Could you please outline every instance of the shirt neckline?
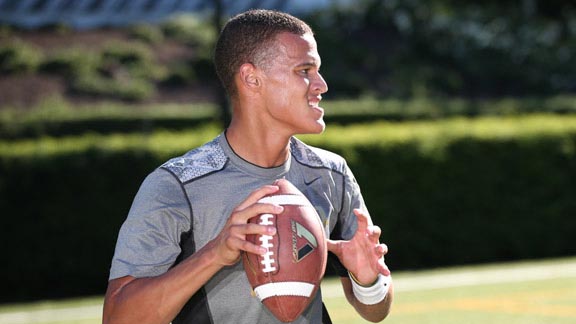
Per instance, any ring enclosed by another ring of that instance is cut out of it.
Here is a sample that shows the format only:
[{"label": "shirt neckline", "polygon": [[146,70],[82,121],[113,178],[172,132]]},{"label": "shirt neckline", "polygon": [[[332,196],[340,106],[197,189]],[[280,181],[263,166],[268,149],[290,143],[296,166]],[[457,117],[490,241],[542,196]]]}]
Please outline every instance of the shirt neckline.
[{"label": "shirt neckline", "polygon": [[265,168],[267,167],[261,167],[250,162],[237,155],[230,145],[226,137],[225,131],[219,137],[219,143],[222,148],[224,152],[228,157],[230,162],[238,168],[244,172],[256,177],[264,178],[277,179],[283,177],[290,169],[292,157],[291,151],[289,157],[286,162],[279,166],[275,167]]}]

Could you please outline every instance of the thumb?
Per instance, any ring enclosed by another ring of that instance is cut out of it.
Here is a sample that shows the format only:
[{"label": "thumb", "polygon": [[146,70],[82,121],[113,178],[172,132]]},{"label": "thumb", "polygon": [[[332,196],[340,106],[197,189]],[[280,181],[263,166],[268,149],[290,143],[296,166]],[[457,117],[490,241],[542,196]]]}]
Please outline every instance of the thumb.
[{"label": "thumb", "polygon": [[342,247],[341,246],[342,241],[336,240],[327,239],[327,250],[333,253],[339,257],[341,254]]}]

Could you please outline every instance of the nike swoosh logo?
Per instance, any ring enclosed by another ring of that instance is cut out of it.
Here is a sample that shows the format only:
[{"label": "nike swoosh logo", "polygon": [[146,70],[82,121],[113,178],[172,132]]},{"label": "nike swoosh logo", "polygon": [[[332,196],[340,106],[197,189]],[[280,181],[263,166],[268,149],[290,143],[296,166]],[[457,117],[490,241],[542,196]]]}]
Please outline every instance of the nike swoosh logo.
[{"label": "nike swoosh logo", "polygon": [[309,181],[310,180],[304,180],[304,184],[307,186],[308,186],[320,179],[321,179],[321,177],[317,177],[313,179]]}]

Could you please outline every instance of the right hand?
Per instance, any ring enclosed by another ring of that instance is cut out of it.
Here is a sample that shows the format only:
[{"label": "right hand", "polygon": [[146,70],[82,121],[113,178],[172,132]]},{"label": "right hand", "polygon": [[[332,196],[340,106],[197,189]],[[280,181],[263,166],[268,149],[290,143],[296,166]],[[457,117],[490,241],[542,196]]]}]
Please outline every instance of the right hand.
[{"label": "right hand", "polygon": [[260,188],[254,191],[241,203],[236,207],[230,216],[221,232],[211,243],[216,250],[217,260],[222,266],[226,266],[234,264],[239,261],[240,257],[241,251],[258,254],[264,254],[266,249],[258,245],[252,243],[246,240],[246,235],[250,234],[265,235],[275,235],[276,231],[275,227],[249,223],[248,220],[261,214],[278,214],[283,211],[283,207],[278,205],[270,204],[258,203],[259,200],[266,196],[274,193],[279,190],[279,186],[268,185]]}]

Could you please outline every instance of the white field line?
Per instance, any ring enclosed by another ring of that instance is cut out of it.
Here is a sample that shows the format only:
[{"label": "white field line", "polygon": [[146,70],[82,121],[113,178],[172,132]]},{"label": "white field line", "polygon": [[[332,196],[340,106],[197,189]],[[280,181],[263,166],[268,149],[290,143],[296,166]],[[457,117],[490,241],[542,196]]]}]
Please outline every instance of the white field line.
[{"label": "white field line", "polygon": [[[576,261],[572,262],[547,264],[519,265],[510,265],[509,267],[485,268],[466,270],[460,270],[409,272],[402,272],[395,278],[393,274],[394,288],[395,292],[404,292],[446,288],[492,284],[566,278],[576,278]],[[91,320],[100,321],[102,313],[102,304],[96,305],[80,306],[65,308],[56,308],[26,311],[21,311],[0,313],[0,324],[29,324],[52,323],[85,320]],[[324,298],[332,298],[343,297],[343,292],[338,280],[329,280],[322,283],[322,293]]]}]

